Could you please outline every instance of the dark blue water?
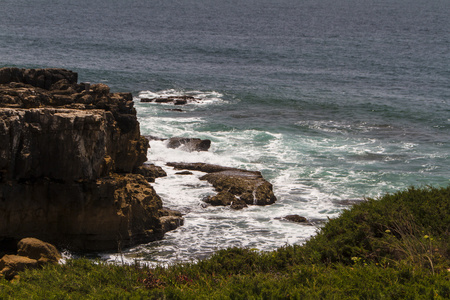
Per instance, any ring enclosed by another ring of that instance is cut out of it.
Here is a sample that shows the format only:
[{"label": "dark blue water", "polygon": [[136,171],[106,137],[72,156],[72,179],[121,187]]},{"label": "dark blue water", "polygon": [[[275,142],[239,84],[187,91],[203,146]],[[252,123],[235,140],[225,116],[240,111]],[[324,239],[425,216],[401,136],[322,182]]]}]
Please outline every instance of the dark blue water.
[{"label": "dark blue water", "polygon": [[[447,186],[450,182],[450,1],[388,0],[375,1],[358,0],[244,0],[240,1],[196,0],[174,1],[116,0],[104,1],[0,0],[0,66],[15,66],[25,68],[60,67],[78,71],[80,81],[105,82],[115,91],[133,91],[143,133],[165,137],[177,135],[208,138],[214,142],[209,153],[187,153],[180,150],[166,150],[162,143],[153,142],[149,159],[161,165],[170,160],[203,161],[260,170],[272,182],[279,201],[270,208],[253,208],[239,212],[201,207],[201,197],[212,192],[194,177],[191,190],[173,175],[155,184],[167,206],[186,212],[186,227],[166,236],[166,241],[136,250],[142,256],[151,255],[155,260],[168,261],[204,256],[216,249],[232,245],[255,247],[265,250],[287,243],[301,242],[314,232],[314,228],[292,227],[273,218],[295,212],[312,219],[322,219],[339,214],[342,200],[376,196],[413,185]],[[167,110],[168,106],[139,103],[139,97],[162,94],[185,94],[202,95],[206,103],[188,105],[182,113]],[[189,245],[194,239],[196,246]]]}]

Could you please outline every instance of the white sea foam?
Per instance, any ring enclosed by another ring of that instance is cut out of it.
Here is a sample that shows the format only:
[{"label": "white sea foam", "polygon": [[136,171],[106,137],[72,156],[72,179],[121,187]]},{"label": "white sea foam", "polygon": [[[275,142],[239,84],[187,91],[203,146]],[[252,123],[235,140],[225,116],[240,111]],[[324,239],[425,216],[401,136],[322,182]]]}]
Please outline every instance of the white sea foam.
[{"label": "white sea foam", "polygon": [[[164,141],[151,141],[148,158],[151,162],[164,168],[169,176],[159,178],[152,184],[162,199],[165,206],[182,212],[185,218],[185,225],[166,234],[163,240],[127,250],[120,257],[116,254],[107,256],[110,261],[124,260],[129,262],[138,259],[151,264],[168,264],[181,261],[186,262],[206,257],[218,250],[234,246],[254,248],[264,251],[273,250],[283,245],[301,243],[316,232],[318,224],[329,217],[335,217],[341,210],[333,203],[338,197],[320,192],[317,188],[307,186],[299,181],[295,170],[289,168],[280,172],[271,169],[283,162],[284,157],[289,158],[293,153],[277,153],[287,151],[283,135],[253,130],[248,130],[241,132],[219,132],[204,134],[215,140],[209,152],[186,152],[181,149],[167,149]],[[172,168],[165,165],[170,161],[183,162],[202,162],[258,170],[266,170],[269,174],[269,180],[273,183],[278,202],[269,206],[254,206],[237,211],[227,207],[219,207],[207,206],[202,199],[215,193],[213,187],[207,182],[198,178],[205,173],[192,171],[193,175],[180,175]],[[188,128],[192,121],[201,122],[202,120],[193,119],[149,118],[140,118],[142,128],[158,128],[158,130],[166,130],[168,136],[181,134],[188,135],[198,134],[194,129],[183,132],[172,123],[182,123],[182,128]],[[281,219],[290,214],[298,214],[312,221],[309,225],[294,224]],[[152,124],[148,127],[147,119]]]},{"label": "white sea foam", "polygon": [[[314,234],[322,222],[335,217],[344,209],[348,199],[360,199],[365,196],[378,197],[384,191],[399,188],[391,182],[404,182],[405,188],[413,177],[408,173],[391,167],[418,160],[419,169],[427,172],[435,167],[422,162],[416,151],[416,145],[408,142],[399,143],[388,140],[383,141],[373,136],[352,134],[388,128],[389,126],[361,124],[333,121],[304,121],[296,124],[328,134],[283,133],[273,132],[269,130],[253,129],[208,130],[208,115],[201,115],[201,106],[183,107],[182,113],[167,111],[164,106],[136,103],[142,133],[164,138],[176,136],[206,138],[212,140],[211,150],[202,152],[187,152],[179,149],[168,149],[164,141],[151,140],[148,156],[149,161],[164,168],[169,176],[157,179],[153,185],[166,207],[180,211],[184,214],[185,225],[166,234],[163,240],[125,250],[123,256],[111,255],[108,259],[130,261],[137,259],[150,263],[167,264],[182,261],[191,261],[209,256],[216,250],[234,246],[255,248],[263,251],[272,250],[286,244],[300,244]],[[202,199],[216,192],[208,182],[199,179],[203,173],[194,171],[191,175],[181,175],[165,164],[168,162],[201,162],[261,171],[266,179],[272,183],[277,202],[269,206],[253,206],[236,211],[226,207],[207,206]],[[308,225],[295,224],[282,220],[288,214],[299,214],[312,222]],[[168,90],[156,93],[148,91],[140,93],[141,98],[159,95],[183,95],[187,92]],[[197,96],[221,99],[222,95],[207,92],[191,91]],[[223,100],[218,107],[227,103]]]},{"label": "white sea foam", "polygon": [[[204,105],[209,104],[217,102],[223,102],[223,94],[215,91],[207,91],[189,90],[185,90],[169,89],[167,90],[163,90],[154,92],[149,90],[140,92],[137,98],[139,100],[144,98],[153,99],[158,99],[172,97],[180,97],[187,96],[195,99],[187,104]],[[150,102],[146,104],[167,105],[174,105],[172,104],[158,103],[158,104]]]}]

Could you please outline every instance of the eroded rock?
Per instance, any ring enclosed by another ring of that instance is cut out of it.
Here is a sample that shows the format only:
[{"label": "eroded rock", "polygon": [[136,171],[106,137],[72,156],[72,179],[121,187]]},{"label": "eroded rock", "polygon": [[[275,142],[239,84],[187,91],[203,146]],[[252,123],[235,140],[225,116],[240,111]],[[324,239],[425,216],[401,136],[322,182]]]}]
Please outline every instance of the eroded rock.
[{"label": "eroded rock", "polygon": [[0,84],[6,84],[12,82],[23,83],[27,84],[44,89],[48,89],[55,83],[61,80],[66,80],[70,84],[76,84],[78,79],[78,74],[74,72],[68,70],[60,69],[30,69],[8,68],[0,68]]},{"label": "eroded rock", "polygon": [[210,173],[201,177],[200,180],[206,180],[214,186],[217,191],[226,191],[234,195],[239,199],[244,200],[245,203],[251,205],[267,205],[272,204],[277,200],[272,190],[272,185],[268,182],[260,175],[254,174],[255,173],[241,170],[237,171],[233,170],[231,171],[225,171]]},{"label": "eroded rock", "polygon": [[161,200],[143,176],[132,172],[141,170],[148,178],[150,171],[141,165],[147,160],[148,140],[141,136],[131,93],[110,93],[109,87],[103,84],[77,84],[77,73],[60,69],[48,69],[28,70],[13,68],[2,68],[0,72],[0,182],[0,241],[17,240],[27,236],[34,236],[75,250],[112,250],[162,238],[165,230],[160,219],[164,216]]},{"label": "eroded rock", "polygon": [[18,249],[17,254],[20,256],[24,256],[29,258],[34,259],[41,263],[45,263],[49,262],[56,263],[61,259],[61,254],[54,245],[47,243],[35,238],[25,238],[20,240],[17,246]]},{"label": "eroded rock", "polygon": [[164,209],[161,211],[163,216],[160,218],[162,226],[164,232],[167,232],[175,229],[183,225],[184,225],[184,220],[181,213],[180,212],[167,209]]},{"label": "eroded rock", "polygon": [[206,198],[205,202],[215,205],[231,205],[233,202],[236,209],[246,207],[242,204],[251,205],[267,205],[272,204],[277,200],[273,193],[272,186],[269,182],[264,179],[260,172],[256,171],[250,171],[234,168],[202,163],[176,163],[172,162],[166,164],[180,170],[182,169],[199,171],[208,173],[199,179],[206,180],[214,186],[218,194],[214,196]]},{"label": "eroded rock", "polygon": [[230,208],[235,209],[233,210],[238,210],[248,207],[248,206],[245,202],[245,201],[241,199],[237,199],[235,200],[231,203]]},{"label": "eroded rock", "polygon": [[231,193],[227,191],[220,191],[220,192],[213,196],[211,196],[207,197],[204,201],[214,206],[224,206],[231,205],[232,201],[236,201],[236,197]]},{"label": "eroded rock", "polygon": [[2,147],[0,151],[0,169],[3,173],[3,180],[24,179],[46,177],[65,181],[83,179],[94,179],[106,175],[113,167],[108,168],[105,158],[117,155],[108,144],[112,144],[111,136],[108,131],[108,127],[113,125],[113,119],[108,117],[108,112],[100,110],[79,110],[44,108],[24,109],[0,108],[0,143]]},{"label": "eroded rock", "polygon": [[34,238],[23,238],[17,245],[18,250],[17,255],[4,255],[0,260],[0,275],[5,277],[8,280],[13,279],[18,273],[27,269],[37,268],[49,263],[57,263],[62,258],[56,247],[50,244]]},{"label": "eroded rock", "polygon": [[22,256],[16,255],[4,255],[0,260],[0,274],[6,278],[4,279],[11,280],[16,276],[18,272],[24,271],[26,269],[30,269],[39,267],[37,260]]},{"label": "eroded rock", "polygon": [[164,177],[168,174],[160,167],[153,164],[145,164],[135,169],[134,173],[143,175],[147,181],[152,182],[154,182],[156,178]]}]

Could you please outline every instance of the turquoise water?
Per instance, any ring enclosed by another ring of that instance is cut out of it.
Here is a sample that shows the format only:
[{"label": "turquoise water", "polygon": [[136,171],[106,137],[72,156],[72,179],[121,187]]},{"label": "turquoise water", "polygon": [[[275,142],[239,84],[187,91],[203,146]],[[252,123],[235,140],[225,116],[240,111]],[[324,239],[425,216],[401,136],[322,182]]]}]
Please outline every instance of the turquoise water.
[{"label": "turquoise water", "polygon": [[[164,263],[205,257],[215,250],[234,245],[269,250],[285,244],[300,243],[316,232],[316,227],[291,224],[278,220],[285,214],[296,213],[318,222],[338,215],[346,200],[377,196],[413,185],[447,186],[450,182],[450,84],[450,2],[409,0],[390,1],[322,0],[307,1],[287,0],[234,1],[202,0],[168,1],[122,0],[100,1],[2,0],[0,4],[0,66],[35,67],[61,67],[77,71],[81,81],[104,82],[115,91],[132,91],[134,96],[142,133],[161,137],[182,136],[212,139],[212,149],[207,153],[189,153],[180,149],[168,150],[162,142],[152,141],[149,160],[162,166],[169,161],[201,161],[258,170],[273,184],[278,200],[274,206],[251,208],[237,212],[224,208],[203,207],[201,199],[213,189],[195,176],[181,178],[168,168],[169,177],[156,181],[155,187],[167,206],[184,211],[187,225],[169,234],[163,241],[128,250],[130,256]],[[204,101],[183,107],[183,112],[168,110],[174,106],[139,103],[140,97],[162,94],[190,94],[202,97]]]}]

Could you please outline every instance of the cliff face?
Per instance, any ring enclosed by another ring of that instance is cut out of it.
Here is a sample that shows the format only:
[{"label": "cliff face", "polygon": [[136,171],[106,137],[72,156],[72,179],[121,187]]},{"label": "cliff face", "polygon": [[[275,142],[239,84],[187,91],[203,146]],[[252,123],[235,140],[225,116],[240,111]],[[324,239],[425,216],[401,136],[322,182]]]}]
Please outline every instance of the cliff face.
[{"label": "cliff face", "polygon": [[[141,136],[131,93],[110,93],[108,86],[101,84],[90,85],[77,83],[77,73],[60,69],[28,70],[13,68],[2,68],[0,72],[0,240],[21,238],[31,236],[62,245],[70,249],[85,250],[98,250],[115,249],[162,238],[166,226],[160,220],[167,220],[168,212],[163,210],[161,200],[142,175],[134,174],[147,159],[148,141]],[[181,216],[175,215],[169,221],[181,223]]]}]

